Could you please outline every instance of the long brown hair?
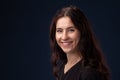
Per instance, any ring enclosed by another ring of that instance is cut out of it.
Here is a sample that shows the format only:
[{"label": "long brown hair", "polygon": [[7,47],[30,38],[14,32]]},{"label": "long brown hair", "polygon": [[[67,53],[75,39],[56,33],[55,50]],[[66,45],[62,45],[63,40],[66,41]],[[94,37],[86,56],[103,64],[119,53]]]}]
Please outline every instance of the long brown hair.
[{"label": "long brown hair", "polygon": [[65,16],[68,16],[72,21],[75,26],[80,32],[81,37],[78,45],[79,49],[81,52],[82,58],[83,56],[82,65],[84,67],[92,67],[99,71],[100,72],[104,75],[105,75],[106,80],[109,80],[109,71],[108,67],[107,67],[102,53],[103,53],[99,46],[95,37],[92,30],[91,29],[90,23],[88,21],[86,17],[83,13],[78,7],[74,6],[67,6],[69,7],[65,7],[58,11],[53,18],[50,26],[50,44],[52,51],[52,56],[51,56],[53,68],[53,72],[55,77],[58,78],[57,72],[58,74],[58,68],[59,68],[57,63],[60,61],[63,61],[61,62],[65,63],[67,62],[67,58],[66,55],[58,45],[55,38],[56,28],[56,24],[58,19]]}]

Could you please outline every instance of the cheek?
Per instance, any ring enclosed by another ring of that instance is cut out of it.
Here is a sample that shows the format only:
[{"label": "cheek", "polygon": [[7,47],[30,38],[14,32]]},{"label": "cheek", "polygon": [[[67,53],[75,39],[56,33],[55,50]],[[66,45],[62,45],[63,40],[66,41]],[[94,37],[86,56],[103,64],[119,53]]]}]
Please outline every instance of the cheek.
[{"label": "cheek", "polygon": [[58,43],[59,37],[60,36],[56,34],[55,37],[55,38]]},{"label": "cheek", "polygon": [[81,35],[78,34],[74,35],[74,38],[77,44],[78,44],[80,40],[80,36]]},{"label": "cheek", "polygon": [[55,35],[55,37],[57,45],[61,46],[60,45],[60,36],[59,35]]}]

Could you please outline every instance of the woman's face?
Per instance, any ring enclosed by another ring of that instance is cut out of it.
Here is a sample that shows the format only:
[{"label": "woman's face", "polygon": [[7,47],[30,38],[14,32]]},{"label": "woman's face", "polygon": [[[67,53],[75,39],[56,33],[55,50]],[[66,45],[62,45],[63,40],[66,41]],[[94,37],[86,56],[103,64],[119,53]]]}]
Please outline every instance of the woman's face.
[{"label": "woman's face", "polygon": [[77,30],[69,17],[62,17],[60,18],[59,18],[56,24],[56,31],[55,35],[57,43],[65,53],[77,53],[79,51],[77,47],[78,44],[80,39],[80,31],[79,33],[78,28]]}]

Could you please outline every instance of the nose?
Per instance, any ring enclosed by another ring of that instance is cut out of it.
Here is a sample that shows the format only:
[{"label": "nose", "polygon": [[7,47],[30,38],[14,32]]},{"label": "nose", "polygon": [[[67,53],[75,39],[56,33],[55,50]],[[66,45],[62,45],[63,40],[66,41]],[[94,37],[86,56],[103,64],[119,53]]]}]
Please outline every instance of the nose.
[{"label": "nose", "polygon": [[66,31],[64,31],[61,38],[63,40],[67,40],[68,39],[68,35]]}]

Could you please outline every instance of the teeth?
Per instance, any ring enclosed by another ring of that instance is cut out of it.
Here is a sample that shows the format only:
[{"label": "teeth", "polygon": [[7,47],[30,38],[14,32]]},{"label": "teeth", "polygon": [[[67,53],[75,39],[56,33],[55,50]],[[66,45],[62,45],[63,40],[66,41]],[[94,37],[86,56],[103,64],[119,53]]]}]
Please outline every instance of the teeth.
[{"label": "teeth", "polygon": [[69,45],[71,43],[69,42],[64,42],[61,44],[65,45]]}]

